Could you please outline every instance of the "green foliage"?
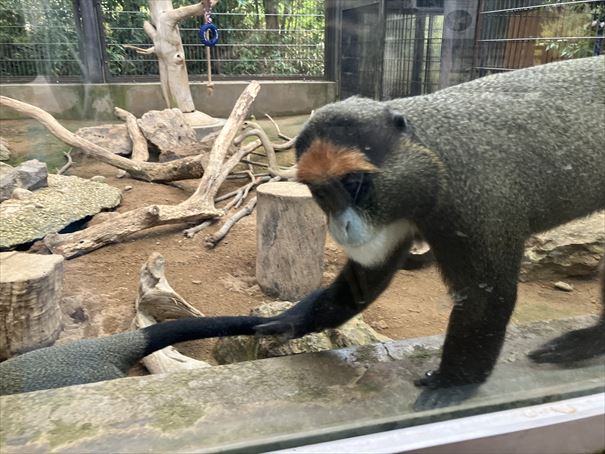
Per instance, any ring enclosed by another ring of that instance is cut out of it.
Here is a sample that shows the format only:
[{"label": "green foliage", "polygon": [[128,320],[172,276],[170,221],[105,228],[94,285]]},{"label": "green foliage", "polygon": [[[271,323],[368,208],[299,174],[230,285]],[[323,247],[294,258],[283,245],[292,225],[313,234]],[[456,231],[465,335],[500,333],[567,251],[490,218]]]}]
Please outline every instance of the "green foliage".
[{"label": "green foliage", "polygon": [[[230,76],[249,75],[288,75],[321,76],[323,72],[323,47],[324,31],[323,2],[318,0],[299,0],[275,3],[278,29],[267,30],[264,2],[257,0],[221,0],[213,12],[213,21],[219,29],[219,44],[211,50],[213,73]],[[154,56],[142,56],[129,49],[124,49],[120,44],[132,44],[144,47],[150,46],[151,42],[142,29],[143,22],[150,19],[146,0],[102,0],[110,74],[115,75],[158,75],[158,67]],[[207,71],[205,49],[199,40],[198,29],[202,22],[202,17],[184,20],[180,25],[181,36],[185,50],[189,74],[192,79],[204,77]],[[173,0],[174,7],[190,5],[193,0]]]},{"label": "green foliage", "polygon": [[[298,0],[288,1],[266,0],[221,0],[213,13],[213,19],[220,31],[220,43],[212,49],[213,73],[230,76],[249,75],[284,75],[319,76],[323,75],[324,2],[319,0]],[[0,76],[29,76],[44,75],[53,77],[81,75],[79,39],[73,0],[1,0],[0,13]],[[145,20],[149,20],[148,0],[99,0],[103,16],[104,50],[109,73],[114,76],[150,76],[157,78],[159,71],[155,55],[143,56],[130,49],[124,49],[124,43],[144,47],[152,45],[142,27]],[[204,77],[207,71],[204,45],[199,42],[197,31],[203,20],[199,17],[182,22],[180,28],[191,78]],[[191,4],[196,0],[173,0],[174,8]],[[275,14],[265,15],[266,4]],[[267,23],[278,28],[267,30]]]},{"label": "green foliage", "polygon": [[554,5],[547,7],[547,11],[551,13],[552,19],[543,21],[541,28],[541,37],[554,39],[544,41],[545,50],[553,53],[560,59],[571,59],[592,56],[595,44],[596,31],[592,22],[596,19],[605,17],[605,2],[584,3],[562,6],[554,6],[557,1],[549,0]]},{"label": "green foliage", "polygon": [[59,76],[77,76],[81,74],[79,50],[79,40],[74,18],[72,0],[47,0],[43,2],[36,0],[2,0],[0,7],[0,76],[13,76],[34,77],[38,75]]}]

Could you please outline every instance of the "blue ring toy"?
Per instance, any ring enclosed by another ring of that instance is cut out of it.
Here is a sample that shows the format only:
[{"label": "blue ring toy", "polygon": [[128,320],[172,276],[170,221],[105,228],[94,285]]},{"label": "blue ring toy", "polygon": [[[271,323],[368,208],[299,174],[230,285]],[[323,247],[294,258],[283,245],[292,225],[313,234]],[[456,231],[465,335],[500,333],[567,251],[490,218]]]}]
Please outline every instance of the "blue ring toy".
[{"label": "blue ring toy", "polygon": [[[209,22],[201,26],[199,30],[198,35],[202,43],[206,46],[212,47],[215,46],[218,41],[219,37],[218,29],[213,23]],[[209,32],[209,39],[206,38],[206,32]]]}]

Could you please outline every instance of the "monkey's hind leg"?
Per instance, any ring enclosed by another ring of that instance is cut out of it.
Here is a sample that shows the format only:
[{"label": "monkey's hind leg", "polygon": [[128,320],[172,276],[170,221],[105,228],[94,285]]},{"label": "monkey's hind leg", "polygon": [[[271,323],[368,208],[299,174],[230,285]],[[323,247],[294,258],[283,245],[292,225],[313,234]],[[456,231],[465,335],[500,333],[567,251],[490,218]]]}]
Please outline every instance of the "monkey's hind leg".
[{"label": "monkey's hind leg", "polygon": [[569,332],[549,341],[537,349],[529,353],[529,358],[536,363],[552,363],[572,366],[577,363],[605,354],[605,257],[601,262],[601,287],[602,313],[600,319],[596,325],[591,327],[576,330]]}]

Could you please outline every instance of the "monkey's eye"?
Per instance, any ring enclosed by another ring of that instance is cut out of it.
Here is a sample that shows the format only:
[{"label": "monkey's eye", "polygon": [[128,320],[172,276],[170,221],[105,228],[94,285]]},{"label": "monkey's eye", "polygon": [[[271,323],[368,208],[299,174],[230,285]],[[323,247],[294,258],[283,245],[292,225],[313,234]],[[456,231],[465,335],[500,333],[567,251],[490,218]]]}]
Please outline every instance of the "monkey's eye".
[{"label": "monkey's eye", "polygon": [[341,181],[342,186],[347,192],[350,196],[353,202],[354,203],[360,200],[364,197],[367,192],[369,181],[369,177],[365,173],[357,172],[346,175]]}]

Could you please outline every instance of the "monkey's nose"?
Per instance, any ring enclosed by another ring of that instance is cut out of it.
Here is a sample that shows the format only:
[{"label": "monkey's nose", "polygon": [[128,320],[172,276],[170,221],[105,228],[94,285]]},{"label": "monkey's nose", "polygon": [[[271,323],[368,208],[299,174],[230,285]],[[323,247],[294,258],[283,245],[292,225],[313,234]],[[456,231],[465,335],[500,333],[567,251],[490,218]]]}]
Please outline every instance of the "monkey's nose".
[{"label": "monkey's nose", "polygon": [[350,232],[351,223],[348,219],[345,223],[344,230],[346,236],[348,239]]}]

